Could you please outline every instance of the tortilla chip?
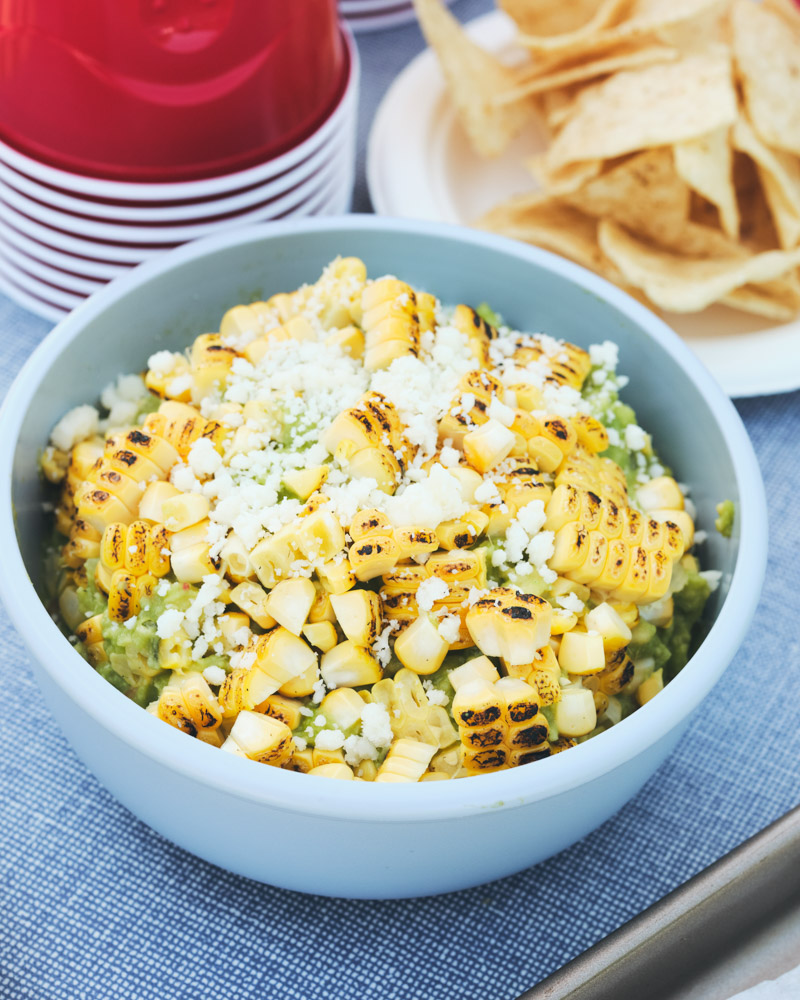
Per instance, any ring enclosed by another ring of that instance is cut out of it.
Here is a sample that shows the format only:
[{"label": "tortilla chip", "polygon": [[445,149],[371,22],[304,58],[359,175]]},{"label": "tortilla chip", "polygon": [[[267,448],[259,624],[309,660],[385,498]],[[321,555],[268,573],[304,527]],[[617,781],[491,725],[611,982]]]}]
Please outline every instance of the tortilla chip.
[{"label": "tortilla chip", "polygon": [[609,220],[602,220],[598,227],[598,241],[601,249],[619,269],[630,284],[643,290],[651,300],[663,309],[678,312],[697,312],[745,285],[771,281],[792,271],[800,262],[800,249],[787,252],[776,250],[741,258],[711,258],[701,259],[683,256],[648,244],[631,235],[624,228]]},{"label": "tortilla chip", "polygon": [[675,48],[662,45],[652,45],[639,48],[631,48],[607,54],[593,61],[565,67],[558,71],[543,73],[540,70],[519,79],[516,87],[498,99],[498,103],[506,104],[578,82],[586,81],[627,68],[649,65],[653,63],[675,60],[680,54]]},{"label": "tortilla chip", "polygon": [[784,16],[749,0],[737,0],[732,8],[733,49],[737,69],[742,78],[744,95],[749,118],[758,134],[764,142],[779,149],[800,155],[800,19]]},{"label": "tortilla chip", "polygon": [[591,36],[600,31],[615,25],[627,15],[635,0],[562,0],[499,0],[498,4],[516,21],[519,31],[535,39],[578,39]]},{"label": "tortilla chip", "polygon": [[638,233],[658,242],[673,241],[688,221],[690,205],[690,189],[675,171],[671,149],[663,147],[632,156],[596,178],[588,180],[579,190],[563,195],[566,202],[586,214],[599,218],[611,218]]},{"label": "tortilla chip", "polygon": [[536,99],[542,115],[549,129],[555,134],[572,116],[578,109],[580,96],[587,88],[580,84],[548,91]]},{"label": "tortilla chip", "polygon": [[544,155],[540,154],[527,159],[526,164],[542,190],[554,196],[562,196],[576,191],[583,187],[588,181],[600,174],[604,161],[600,160],[585,161],[573,163],[557,171],[550,171],[547,167]]},{"label": "tortilla chip", "polygon": [[729,128],[724,126],[696,139],[674,145],[674,160],[677,173],[689,186],[717,207],[722,228],[726,234],[735,239],[738,235],[740,221],[736,193],[733,183],[733,154],[729,137]]},{"label": "tortilla chip", "polygon": [[800,162],[790,154],[780,150],[772,150],[762,142],[746,117],[740,116],[732,131],[733,143],[738,150],[747,154],[756,164],[764,192],[782,248],[788,250],[800,244]]},{"label": "tortilla chip", "polygon": [[613,23],[624,9],[630,6],[631,0],[602,0],[598,5],[598,0],[498,0],[498,4],[516,23],[520,31],[547,37],[576,33],[581,34],[594,32]]},{"label": "tortilla chip", "polygon": [[733,123],[737,114],[736,99],[728,53],[721,47],[704,55],[690,55],[671,63],[657,64],[642,69],[622,71],[585,91],[581,96],[578,108],[552,143],[546,155],[551,170],[575,161],[598,158],[607,159],[626,153],[692,139]]},{"label": "tortilla chip", "polygon": [[598,245],[596,220],[575,209],[547,196],[515,198],[496,206],[478,220],[476,226],[525,242],[531,243],[567,257],[587,268],[608,276],[613,275],[610,280],[622,280],[622,276],[604,256]]},{"label": "tortilla chip", "polygon": [[[705,17],[710,10],[721,11],[727,4],[728,0],[634,0],[629,15],[617,25],[590,33],[580,29],[571,33],[552,36],[539,36],[521,35],[519,41],[535,55],[562,60],[573,59],[603,52],[621,44],[649,37],[657,41],[656,33],[670,27]],[[564,0],[564,5],[569,6],[569,0]]]},{"label": "tortilla chip", "polygon": [[790,322],[800,313],[800,282],[794,274],[790,277],[782,278],[760,284],[748,284],[734,290],[720,300],[722,304],[741,310],[763,316],[781,322]]},{"label": "tortilla chip", "polygon": [[456,18],[445,8],[440,0],[415,0],[415,6],[422,30],[428,42],[436,52],[460,120],[475,151],[480,155],[488,157],[499,155],[528,121],[533,111],[533,105],[520,102],[504,107],[495,106],[494,99],[514,86],[516,74],[470,40]]}]

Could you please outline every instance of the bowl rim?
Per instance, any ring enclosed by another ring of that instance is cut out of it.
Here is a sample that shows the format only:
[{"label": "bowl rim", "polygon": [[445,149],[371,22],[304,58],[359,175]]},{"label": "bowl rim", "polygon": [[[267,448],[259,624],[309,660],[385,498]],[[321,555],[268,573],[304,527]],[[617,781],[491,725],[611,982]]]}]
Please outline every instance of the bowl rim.
[{"label": "bowl rim", "polygon": [[[287,221],[239,228],[196,240],[145,263],[118,278],[85,301],[39,344],[16,377],[0,412],[0,479],[4,484],[0,498],[0,537],[7,560],[0,578],[0,597],[30,652],[66,696],[104,728],[133,749],[192,780],[233,796],[291,813],[378,822],[433,821],[464,816],[490,809],[514,808],[566,792],[622,766],[660,741],[691,715],[732,660],[743,639],[759,599],[767,561],[767,517],[764,487],[754,450],[735,407],[690,350],[661,319],[609,282],[554,254],[492,234],[441,223],[355,215]],[[739,495],[739,549],[728,593],[706,638],[684,669],[651,701],[599,737],[537,763],[535,768],[515,768],[468,780],[384,786],[358,782],[335,782],[303,774],[302,781],[312,781],[305,796],[296,794],[297,774],[277,768],[266,768],[219,751],[166,726],[112,687],[74,650],[42,605],[24,566],[15,531],[11,495],[13,463],[21,423],[42,378],[87,322],[152,280],[201,257],[237,246],[338,231],[413,235],[467,243],[559,275],[606,302],[638,326],[675,360],[695,387],[703,394],[730,452]]]}]

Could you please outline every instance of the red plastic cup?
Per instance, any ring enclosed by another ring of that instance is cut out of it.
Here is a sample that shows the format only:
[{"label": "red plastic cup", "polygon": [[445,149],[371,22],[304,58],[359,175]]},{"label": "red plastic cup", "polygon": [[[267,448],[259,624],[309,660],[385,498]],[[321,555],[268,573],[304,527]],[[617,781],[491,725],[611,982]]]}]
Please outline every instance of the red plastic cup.
[{"label": "red plastic cup", "polygon": [[209,177],[241,170],[291,149],[314,131],[335,106],[346,84],[347,70],[344,41],[338,25],[336,0],[85,0],[68,4],[61,0],[28,0],[24,3],[0,4],[0,138],[29,156],[73,173],[136,182],[169,182]]}]

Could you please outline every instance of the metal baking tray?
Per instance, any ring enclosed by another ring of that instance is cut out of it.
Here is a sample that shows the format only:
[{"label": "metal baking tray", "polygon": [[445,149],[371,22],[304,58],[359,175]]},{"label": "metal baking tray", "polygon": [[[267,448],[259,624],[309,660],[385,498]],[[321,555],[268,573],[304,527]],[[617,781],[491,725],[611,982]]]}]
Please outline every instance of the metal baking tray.
[{"label": "metal baking tray", "polygon": [[766,979],[774,979],[800,964],[800,805],[522,995],[517,1000],[723,1000]]}]

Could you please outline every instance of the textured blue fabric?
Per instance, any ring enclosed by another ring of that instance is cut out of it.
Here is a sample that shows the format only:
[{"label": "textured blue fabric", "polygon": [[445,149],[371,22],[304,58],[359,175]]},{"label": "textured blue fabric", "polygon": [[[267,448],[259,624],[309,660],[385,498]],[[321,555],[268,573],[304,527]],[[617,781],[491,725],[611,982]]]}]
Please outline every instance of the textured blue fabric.
[{"label": "textured blue fabric", "polygon": [[[394,902],[341,901],[305,896],[248,882],[197,860],[155,835],[108,795],[76,759],[41,702],[18,637],[0,611],[0,664],[3,704],[0,738],[0,996],[3,1000],[248,1000],[376,998],[395,1000],[510,1000],[800,801],[798,579],[800,468],[800,393],[739,403],[739,408],[755,444],[767,484],[772,530],[767,582],[759,610],[742,651],[701,710],[679,748],[635,800],[599,830],[563,854],[528,871],[490,885],[442,897]],[[414,27],[361,38],[364,75],[361,166],[366,125],[388,80],[422,44]],[[25,358],[50,327],[0,296],[0,391],[4,392]],[[463,0],[454,8],[465,18],[481,12],[489,3]],[[362,173],[355,207],[367,209]]]}]

